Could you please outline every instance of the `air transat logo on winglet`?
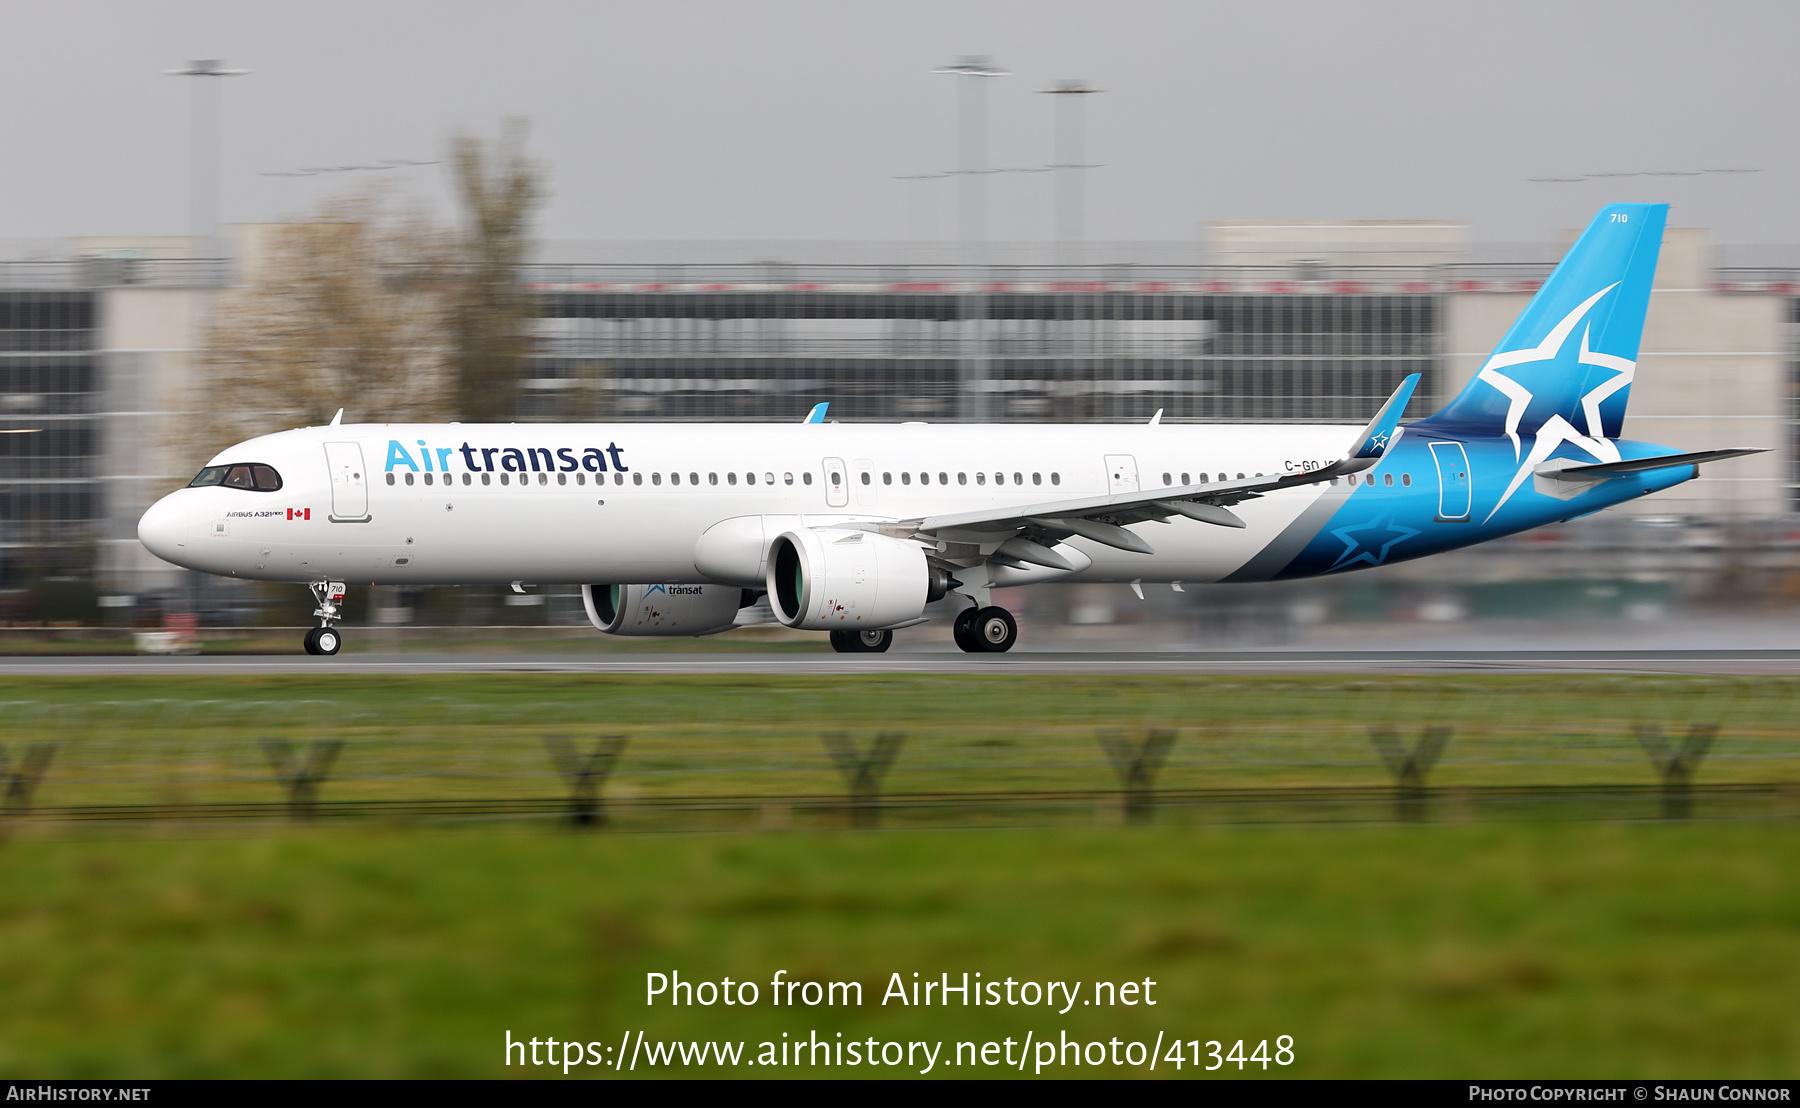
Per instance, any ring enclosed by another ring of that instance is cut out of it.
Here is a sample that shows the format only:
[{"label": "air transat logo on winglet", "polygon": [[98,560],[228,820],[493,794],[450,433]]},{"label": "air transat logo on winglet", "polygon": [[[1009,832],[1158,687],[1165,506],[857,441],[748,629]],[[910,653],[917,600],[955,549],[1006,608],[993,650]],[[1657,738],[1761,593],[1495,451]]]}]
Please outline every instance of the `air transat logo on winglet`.
[{"label": "air transat logo on winglet", "polygon": [[[1540,408],[1560,406],[1555,397],[1542,402],[1531,391],[1500,369],[1549,362],[1553,367],[1564,361],[1566,341],[1578,323],[1601,299],[1618,287],[1617,281],[1589,297],[1562,319],[1536,347],[1493,354],[1477,377],[1509,398],[1504,432],[1513,444],[1520,467],[1486,519],[1491,520],[1530,474],[1535,466],[1548,459],[1564,442],[1581,449],[1600,462],[1620,461],[1618,447],[1605,436],[1600,404],[1631,383],[1635,369],[1635,361],[1593,351],[1590,347],[1591,324],[1583,327],[1580,343],[1572,362],[1553,377],[1556,384],[1580,380],[1587,365],[1612,370],[1614,375],[1581,397],[1581,407],[1588,427],[1585,436],[1557,412],[1544,413],[1533,430],[1527,422],[1534,404]],[[1523,422],[1535,437],[1533,448],[1523,459],[1519,430]]]},{"label": "air transat logo on winglet", "polygon": [[454,459],[459,455],[467,472],[583,472],[630,472],[622,457],[625,449],[612,442],[608,446],[556,447],[473,446],[467,441],[456,447],[429,446],[423,438],[416,441],[417,460],[413,450],[390,438],[384,470],[390,473],[400,466],[412,472],[452,472]]}]

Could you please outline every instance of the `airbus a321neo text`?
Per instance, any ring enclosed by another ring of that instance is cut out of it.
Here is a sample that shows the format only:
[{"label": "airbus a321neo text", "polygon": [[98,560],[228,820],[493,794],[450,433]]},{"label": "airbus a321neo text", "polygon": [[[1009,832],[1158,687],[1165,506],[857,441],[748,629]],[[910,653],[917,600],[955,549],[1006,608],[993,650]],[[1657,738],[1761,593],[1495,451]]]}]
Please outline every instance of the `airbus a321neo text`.
[{"label": "airbus a321neo text", "polygon": [[139,539],[159,558],[199,571],[253,580],[308,583],[318,602],[307,651],[336,654],[345,582],[409,586],[578,582],[593,626],[623,636],[694,636],[763,621],[828,632],[839,652],[884,652],[895,629],[922,622],[926,606],[953,593],[968,601],[952,625],[965,652],[1006,652],[1018,638],[1013,616],[990,601],[991,588],[1049,582],[1248,582],[1331,574],[1412,559],[1577,517],[1693,479],[1700,464],[1754,451],[1688,452],[1620,437],[1668,208],[1624,203],[1600,211],[1465,389],[1433,416],[1398,424],[1419,378],[1409,376],[1360,432],[1341,425],[839,425],[814,417],[797,424],[337,424],[264,435],[223,450],[185,487],[156,502],[139,521]]}]

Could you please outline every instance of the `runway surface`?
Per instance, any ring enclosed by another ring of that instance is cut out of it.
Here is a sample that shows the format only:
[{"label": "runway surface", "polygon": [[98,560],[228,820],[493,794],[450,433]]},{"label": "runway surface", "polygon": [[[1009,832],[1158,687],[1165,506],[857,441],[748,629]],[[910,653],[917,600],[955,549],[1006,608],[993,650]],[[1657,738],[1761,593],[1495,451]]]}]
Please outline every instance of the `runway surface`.
[{"label": "runway surface", "polygon": [[687,675],[1002,674],[1041,675],[1616,674],[1775,676],[1800,675],[1800,650],[1484,651],[1337,651],[1263,650],[1232,652],[1125,652],[1063,653],[1030,650],[996,656],[932,652],[861,655],[775,653],[609,654],[350,654],[327,658],[294,655],[104,656],[17,656],[0,658],[0,676],[222,676],[504,673]]}]

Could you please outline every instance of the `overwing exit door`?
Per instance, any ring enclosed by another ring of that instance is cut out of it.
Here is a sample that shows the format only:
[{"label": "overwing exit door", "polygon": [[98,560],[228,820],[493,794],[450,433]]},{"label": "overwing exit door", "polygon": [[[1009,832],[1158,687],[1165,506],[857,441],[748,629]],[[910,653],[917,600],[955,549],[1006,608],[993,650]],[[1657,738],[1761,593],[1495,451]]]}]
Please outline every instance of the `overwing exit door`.
[{"label": "overwing exit door", "polygon": [[847,468],[842,460],[837,458],[824,458],[822,465],[823,475],[825,480],[827,502],[828,506],[837,507],[848,506],[848,479]]},{"label": "overwing exit door", "polygon": [[332,510],[329,517],[332,522],[368,522],[371,518],[368,508],[367,483],[362,453],[359,444],[354,442],[327,442],[325,446],[326,458],[331,476]]},{"label": "overwing exit door", "polygon": [[1439,496],[1438,521],[1467,521],[1470,515],[1472,494],[1468,462],[1464,446],[1458,442],[1433,442],[1429,444],[1439,477]]},{"label": "overwing exit door", "polygon": [[1109,493],[1139,492],[1138,474],[1134,455],[1106,455],[1105,459],[1110,476],[1108,485]]}]

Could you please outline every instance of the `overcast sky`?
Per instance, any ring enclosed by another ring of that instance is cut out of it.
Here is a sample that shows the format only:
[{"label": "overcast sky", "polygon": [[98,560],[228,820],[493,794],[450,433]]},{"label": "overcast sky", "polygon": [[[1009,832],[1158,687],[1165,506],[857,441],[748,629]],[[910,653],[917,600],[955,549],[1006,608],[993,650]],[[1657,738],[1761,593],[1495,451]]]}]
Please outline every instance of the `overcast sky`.
[{"label": "overcast sky", "polygon": [[[978,3],[726,3],[407,2],[49,3],[3,0],[0,68],[0,239],[187,232],[189,80],[158,73],[194,58],[221,58],[255,73],[224,82],[223,219],[273,221],[372,174],[266,175],[306,167],[438,158],[455,128],[493,131],[502,116],[529,117],[532,151],[552,166],[539,234],[550,239],[954,238],[956,182],[895,179],[955,167],[956,78],[928,72],[962,54],[988,53],[1016,75],[990,82],[991,164],[1037,166],[1054,160],[1053,98],[1034,93],[1057,78],[1083,77],[1108,91],[1088,99],[1089,237],[1187,241],[1209,220],[1452,219],[1470,223],[1475,241],[1545,240],[1612,200],[1672,200],[1672,224],[1715,228],[1721,242],[1800,243],[1793,116],[1800,101],[1800,5],[1709,3]],[[1055,233],[1049,173],[992,177],[991,238],[1048,240]],[[1531,178],[1752,168],[1759,172],[1536,183]],[[416,192],[444,201],[438,167],[389,171]]]}]

